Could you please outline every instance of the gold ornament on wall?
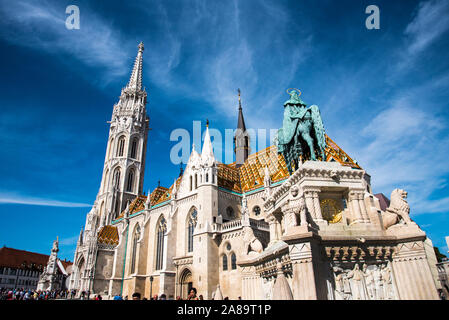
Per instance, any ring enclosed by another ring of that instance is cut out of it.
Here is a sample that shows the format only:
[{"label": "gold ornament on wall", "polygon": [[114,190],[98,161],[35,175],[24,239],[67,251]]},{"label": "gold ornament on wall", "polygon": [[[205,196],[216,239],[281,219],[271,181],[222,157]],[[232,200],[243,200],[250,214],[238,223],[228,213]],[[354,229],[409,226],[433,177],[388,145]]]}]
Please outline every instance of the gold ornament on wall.
[{"label": "gold ornament on wall", "polygon": [[341,221],[342,217],[342,209],[340,205],[338,204],[336,200],[332,199],[323,199],[320,204],[323,218],[323,219],[327,220],[330,223],[337,223]]}]

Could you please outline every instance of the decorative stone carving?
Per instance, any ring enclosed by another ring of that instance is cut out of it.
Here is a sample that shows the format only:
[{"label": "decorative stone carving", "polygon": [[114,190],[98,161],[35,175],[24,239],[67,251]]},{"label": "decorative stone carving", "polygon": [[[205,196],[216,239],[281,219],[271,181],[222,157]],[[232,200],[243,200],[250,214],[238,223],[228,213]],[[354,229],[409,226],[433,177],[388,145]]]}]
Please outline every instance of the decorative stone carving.
[{"label": "decorative stone carving", "polygon": [[409,217],[410,207],[406,199],[407,197],[407,192],[401,189],[394,189],[391,194],[391,199],[390,206],[386,210],[386,212],[382,212],[382,216],[383,224],[384,228],[387,229],[392,226],[402,221],[404,224],[408,225],[413,223]]},{"label": "decorative stone carving", "polygon": [[394,283],[392,274],[391,263],[389,262],[374,263],[370,264],[364,263],[362,269],[360,269],[360,263],[347,264],[343,265],[334,265],[332,269],[334,276],[334,293],[333,295],[336,300],[390,300],[397,299],[395,291]]},{"label": "decorative stone carving", "polygon": [[299,194],[299,190],[298,186],[294,185],[296,186],[294,186],[290,189],[290,193],[291,193],[293,197],[295,197]]},{"label": "decorative stone carving", "polygon": [[245,227],[245,230],[243,238],[245,251],[246,255],[251,258],[255,256],[256,256],[263,251],[263,247],[262,243],[258,240],[253,231],[251,227]]}]

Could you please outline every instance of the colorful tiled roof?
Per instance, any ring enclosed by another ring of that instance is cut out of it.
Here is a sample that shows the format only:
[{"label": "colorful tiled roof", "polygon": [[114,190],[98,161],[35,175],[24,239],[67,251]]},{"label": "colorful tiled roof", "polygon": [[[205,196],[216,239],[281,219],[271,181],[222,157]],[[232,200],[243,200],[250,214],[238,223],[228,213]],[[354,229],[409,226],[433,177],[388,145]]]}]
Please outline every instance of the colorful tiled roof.
[{"label": "colorful tiled roof", "polygon": [[107,225],[101,228],[98,234],[97,242],[103,244],[114,245],[114,246],[118,245],[119,241],[119,236],[117,228],[115,226]]},{"label": "colorful tiled roof", "polygon": [[333,159],[341,164],[345,166],[349,166],[356,169],[363,169],[350,157],[331,139],[326,135],[326,147],[325,151],[326,155],[326,161],[332,161],[332,158]]},{"label": "colorful tiled roof", "polygon": [[[240,193],[254,190],[263,186],[264,176],[264,168],[268,166],[272,182],[277,182],[286,179],[289,175],[285,160],[283,155],[277,153],[277,146],[271,146],[263,150],[250,155],[243,165],[235,169],[235,162],[229,165],[221,164],[218,165],[218,185],[223,188]],[[353,168],[361,169],[361,167],[357,164],[331,139],[326,134],[326,141],[327,145],[325,151],[326,157],[326,161],[336,161],[345,166],[349,166]]]},{"label": "colorful tiled roof", "polygon": [[167,193],[169,190],[168,188],[160,186],[159,186],[153,190],[150,195],[150,204],[153,205],[160,202],[158,201],[165,196],[165,198],[167,197]]},{"label": "colorful tiled roof", "polygon": [[232,165],[227,165],[222,163],[218,163],[218,169],[217,180],[218,186],[219,186],[228,190],[236,191],[237,192],[241,192],[241,190],[239,170],[235,168],[236,167],[231,164]]},{"label": "colorful tiled roof", "polygon": [[[141,211],[145,209],[145,204],[147,197],[148,196],[142,195],[141,195],[137,197],[130,203],[129,210],[130,210],[129,213],[130,215],[137,212]],[[126,209],[121,212],[121,214],[116,218],[118,219],[123,218],[125,213]]]},{"label": "colorful tiled roof", "polygon": [[[267,166],[270,173],[271,180],[273,183],[281,181],[289,177],[289,173],[283,155],[277,153],[277,147],[273,145],[256,153],[250,155],[243,165],[236,169],[235,163],[228,164],[218,163],[218,173],[217,182],[219,187],[239,193],[245,193],[263,187],[265,171],[264,171]],[[349,166],[358,169],[362,168],[350,157],[331,139],[326,134],[326,150],[325,148],[326,161],[336,161],[345,166]],[[152,207],[171,199],[173,185],[168,188],[159,186],[152,191],[150,195],[150,203]],[[141,195],[134,200],[130,205],[130,215],[144,209],[147,196]],[[178,191],[182,176],[181,175],[176,181]],[[122,218],[125,211],[123,211],[117,219]]]},{"label": "colorful tiled roof", "polygon": [[[155,189],[151,194],[150,202],[151,206],[154,206],[163,202],[170,200],[172,195],[174,184],[172,184],[168,189],[160,186]],[[182,176],[181,176],[177,178],[176,183],[176,187],[178,191],[179,189],[179,184],[180,186]],[[153,195],[154,193],[154,198],[152,197]]]},{"label": "colorful tiled roof", "polygon": [[[49,255],[32,252],[5,247],[1,247],[0,250],[0,267],[18,268],[25,269],[36,269],[36,270],[45,268],[47,264],[49,259]],[[73,263],[70,261],[60,260],[65,269]]]}]

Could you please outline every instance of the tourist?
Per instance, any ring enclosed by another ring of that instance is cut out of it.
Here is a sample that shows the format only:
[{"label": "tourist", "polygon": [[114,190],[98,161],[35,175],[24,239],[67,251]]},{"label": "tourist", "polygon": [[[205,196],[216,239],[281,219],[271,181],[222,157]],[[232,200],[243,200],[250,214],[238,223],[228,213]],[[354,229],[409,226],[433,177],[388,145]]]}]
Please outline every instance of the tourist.
[{"label": "tourist", "polygon": [[197,290],[196,288],[192,288],[190,291],[190,293],[187,299],[188,300],[198,300],[197,294]]},{"label": "tourist", "polygon": [[161,300],[168,300],[166,298],[166,294],[162,293],[164,294],[161,294],[160,299]]},{"label": "tourist", "polygon": [[137,292],[135,292],[134,294],[133,292],[132,299],[133,300],[141,300],[141,294]]}]

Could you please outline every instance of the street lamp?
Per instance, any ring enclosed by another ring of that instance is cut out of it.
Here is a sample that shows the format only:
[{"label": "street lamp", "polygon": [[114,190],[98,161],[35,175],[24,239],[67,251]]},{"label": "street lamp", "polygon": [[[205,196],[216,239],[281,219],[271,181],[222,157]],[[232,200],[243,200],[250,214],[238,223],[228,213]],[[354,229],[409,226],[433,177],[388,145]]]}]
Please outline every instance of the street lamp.
[{"label": "street lamp", "polygon": [[153,276],[150,276],[149,280],[150,278],[150,300],[152,297],[152,284],[154,279]]}]

